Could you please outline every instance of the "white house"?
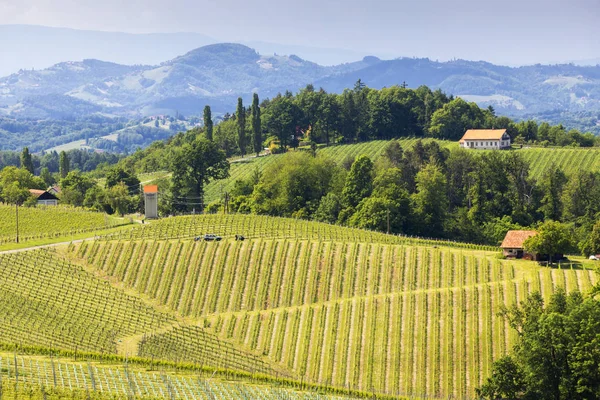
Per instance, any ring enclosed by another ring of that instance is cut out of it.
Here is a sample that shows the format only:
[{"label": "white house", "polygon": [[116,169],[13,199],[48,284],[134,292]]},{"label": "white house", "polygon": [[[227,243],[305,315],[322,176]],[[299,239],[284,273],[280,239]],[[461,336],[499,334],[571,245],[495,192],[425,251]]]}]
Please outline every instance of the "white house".
[{"label": "white house", "polygon": [[510,136],[506,133],[506,129],[470,129],[464,134],[459,143],[461,148],[478,149],[506,149],[510,148],[511,142]]}]

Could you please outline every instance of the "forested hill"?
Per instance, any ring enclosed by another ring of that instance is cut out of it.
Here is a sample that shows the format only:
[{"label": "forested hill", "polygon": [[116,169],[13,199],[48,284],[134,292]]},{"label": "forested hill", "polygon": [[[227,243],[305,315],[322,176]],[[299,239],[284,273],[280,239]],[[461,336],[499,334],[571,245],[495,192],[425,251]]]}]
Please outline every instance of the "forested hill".
[{"label": "forested hill", "polygon": [[47,69],[38,71],[26,70],[0,79],[0,114],[12,117],[45,118],[79,117],[97,113],[121,115],[148,115],[161,113],[174,115],[176,111],[189,115],[199,115],[203,105],[210,104],[216,114],[232,110],[239,95],[248,100],[254,91],[264,98],[275,96],[279,92],[296,91],[310,83],[336,93],[352,87],[359,78],[370,87],[379,88],[405,84],[412,88],[425,85],[485,106],[492,105],[499,113],[511,116],[534,116],[554,122],[571,121],[577,129],[589,130],[598,124],[600,109],[600,66],[581,67],[572,65],[532,66],[513,68],[461,60],[441,63],[426,59],[411,59],[381,60],[375,57],[368,57],[356,62],[330,67],[325,67],[295,56],[261,55],[248,47],[237,44],[218,44],[202,47],[156,66],[126,66],[94,60],[61,63]]}]

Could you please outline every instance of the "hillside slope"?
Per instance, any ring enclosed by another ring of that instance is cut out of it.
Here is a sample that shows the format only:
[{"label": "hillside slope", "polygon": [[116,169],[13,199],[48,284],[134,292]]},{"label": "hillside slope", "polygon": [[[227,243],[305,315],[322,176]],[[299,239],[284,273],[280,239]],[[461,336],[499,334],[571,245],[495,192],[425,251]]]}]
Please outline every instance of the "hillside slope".
[{"label": "hillside slope", "polygon": [[[70,253],[74,259],[115,279],[131,290],[143,294],[161,306],[176,311],[230,343],[268,356],[274,363],[285,367],[301,380],[335,386],[398,395],[441,398],[474,396],[474,390],[490,374],[492,362],[509,351],[517,336],[497,314],[501,305],[511,305],[538,289],[546,299],[559,288],[586,291],[599,281],[594,272],[586,269],[549,269],[524,261],[511,262],[497,259],[497,253],[480,248],[433,246],[423,242],[396,244],[385,242],[385,234],[359,235],[358,230],[311,222],[315,238],[302,239],[309,232],[307,222],[273,218],[267,224],[264,217],[236,215],[169,218],[145,229],[158,234],[145,239],[100,241],[73,246]],[[194,329],[190,328],[151,337],[138,348],[141,352],[177,337],[179,345],[162,357],[180,357],[190,362],[198,360]],[[222,242],[199,242],[179,237],[181,224],[196,232],[229,232]],[[242,242],[232,240],[232,232],[264,232],[262,237],[253,236]],[[290,237],[276,238],[285,228]]]}]

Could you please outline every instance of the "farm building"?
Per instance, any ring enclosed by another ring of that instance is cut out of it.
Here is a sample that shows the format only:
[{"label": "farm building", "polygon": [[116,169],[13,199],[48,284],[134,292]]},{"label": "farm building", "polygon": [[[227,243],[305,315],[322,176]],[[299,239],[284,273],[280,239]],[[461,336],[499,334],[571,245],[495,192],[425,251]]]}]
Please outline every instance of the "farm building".
[{"label": "farm building", "polygon": [[61,190],[59,186],[55,185],[51,187],[47,190],[47,192],[56,196],[60,194],[61,192]]},{"label": "farm building", "polygon": [[145,210],[145,217],[149,219],[154,218],[158,218],[158,185],[145,185],[144,188]]},{"label": "farm building", "polygon": [[39,205],[52,206],[56,206],[58,203],[58,198],[53,194],[48,191],[33,189],[29,189],[29,191],[37,200],[37,204]]},{"label": "farm building", "polygon": [[[500,247],[502,248],[504,256],[508,258],[527,259],[537,261],[549,261],[549,254],[535,254],[529,253],[524,250],[524,242],[531,237],[537,235],[537,231],[517,230],[508,231]],[[560,260],[564,258],[564,254],[552,254],[552,260]]]},{"label": "farm building", "polygon": [[464,134],[459,143],[461,148],[478,149],[506,149],[510,148],[511,142],[510,136],[506,133],[506,129],[470,129]]}]

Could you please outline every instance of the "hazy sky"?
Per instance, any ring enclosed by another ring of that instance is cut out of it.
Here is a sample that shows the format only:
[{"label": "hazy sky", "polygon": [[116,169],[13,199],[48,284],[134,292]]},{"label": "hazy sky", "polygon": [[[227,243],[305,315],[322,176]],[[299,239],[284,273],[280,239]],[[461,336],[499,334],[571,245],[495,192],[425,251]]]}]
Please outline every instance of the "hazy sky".
[{"label": "hazy sky", "polygon": [[35,0],[0,0],[0,24],[32,24],[73,28],[138,33],[161,32],[198,32],[226,41],[265,41],[290,44],[351,49],[362,52],[400,56],[420,56],[443,60],[453,57],[507,64],[544,63],[571,60],[600,58],[600,0],[416,0],[412,1],[394,0],[252,0]]}]

